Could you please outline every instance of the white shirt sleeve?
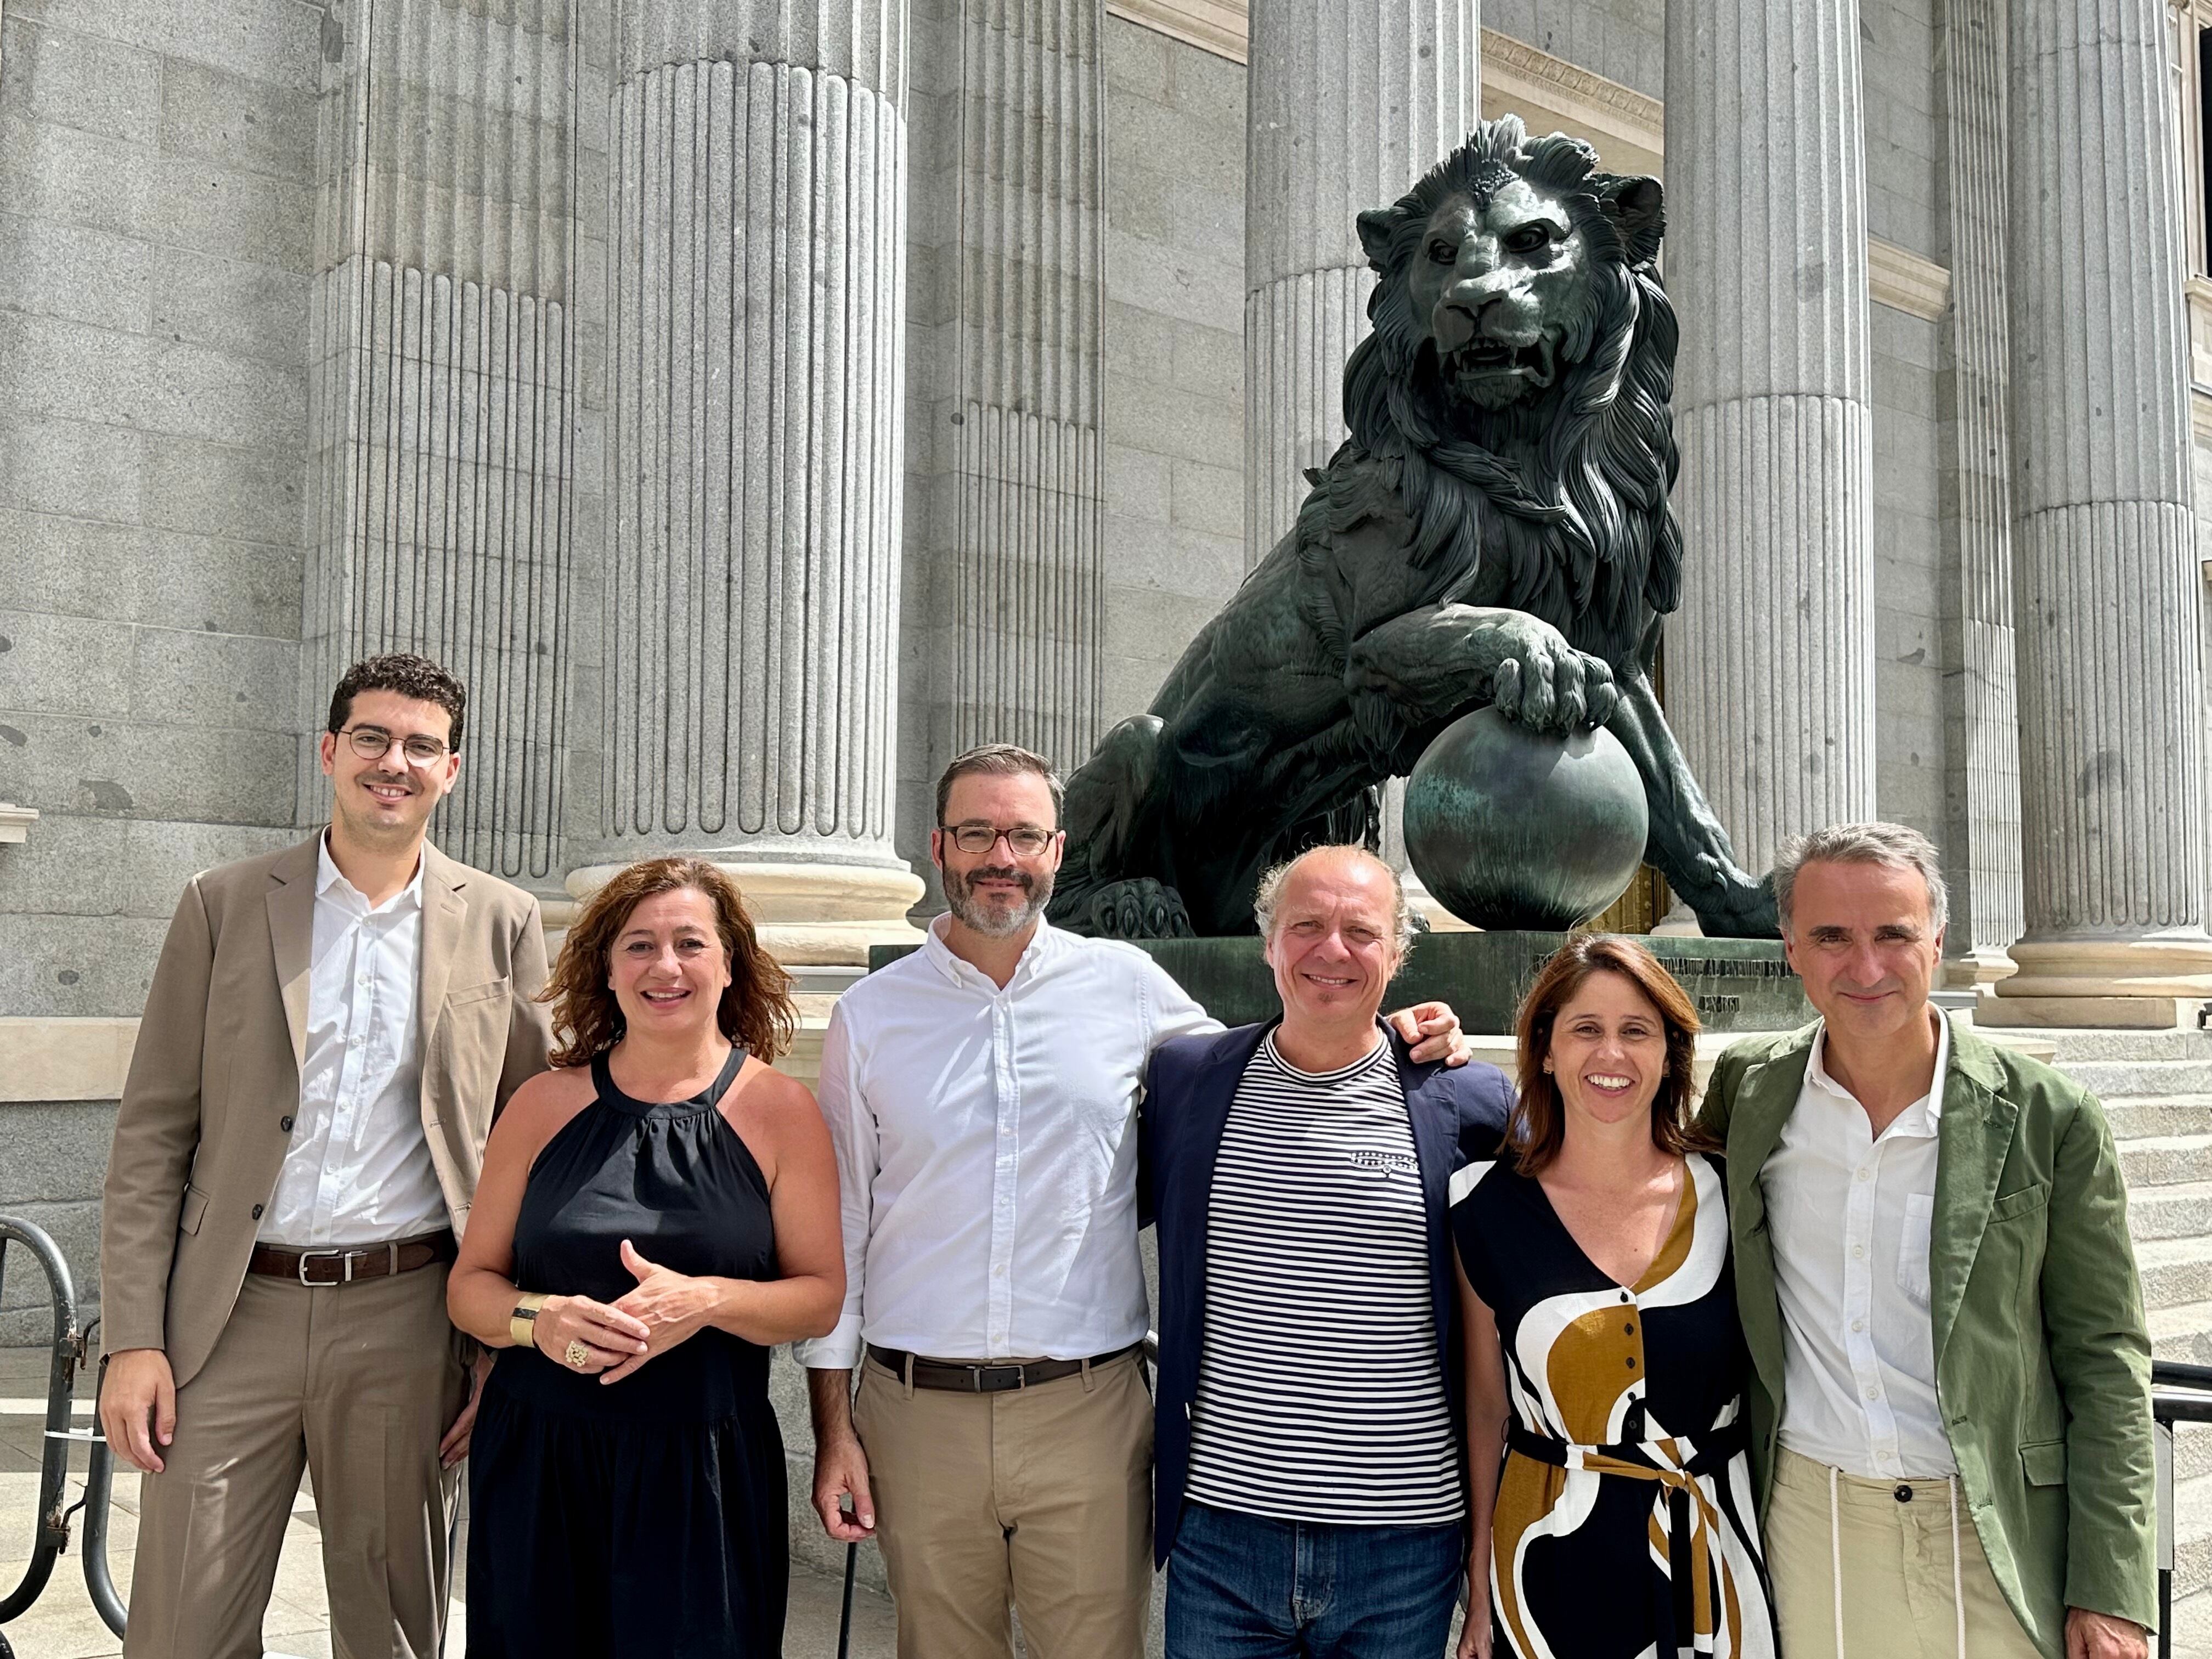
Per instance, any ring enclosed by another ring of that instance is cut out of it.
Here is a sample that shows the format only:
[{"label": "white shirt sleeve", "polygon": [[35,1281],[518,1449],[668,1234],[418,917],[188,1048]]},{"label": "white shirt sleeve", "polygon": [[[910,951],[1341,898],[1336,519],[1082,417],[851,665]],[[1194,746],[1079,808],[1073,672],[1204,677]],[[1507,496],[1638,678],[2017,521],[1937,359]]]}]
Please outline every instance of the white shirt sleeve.
[{"label": "white shirt sleeve", "polygon": [[809,1369],[851,1370],[858,1368],[862,1346],[862,1297],[872,1223],[872,1194],[879,1164],[878,1132],[874,1117],[855,1081],[851,1024],[842,1002],[833,1009],[824,1037],[817,1096],[831,1136],[838,1175],[842,1232],[846,1270],[846,1293],[838,1322],[826,1336],[794,1343],[794,1358]]},{"label": "white shirt sleeve", "polygon": [[1147,1035],[1148,1054],[1170,1040],[1186,1036],[1214,1033],[1226,1029],[1185,993],[1182,987],[1158,964],[1148,960],[1144,966],[1144,994],[1151,1028]]}]

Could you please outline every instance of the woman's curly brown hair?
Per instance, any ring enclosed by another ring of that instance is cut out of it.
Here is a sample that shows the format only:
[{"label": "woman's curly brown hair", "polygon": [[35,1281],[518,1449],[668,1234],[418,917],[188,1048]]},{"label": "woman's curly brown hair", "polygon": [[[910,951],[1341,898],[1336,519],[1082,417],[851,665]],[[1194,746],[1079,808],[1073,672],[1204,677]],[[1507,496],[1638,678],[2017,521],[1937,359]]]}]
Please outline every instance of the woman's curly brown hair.
[{"label": "woman's curly brown hair", "polygon": [[638,902],[655,894],[691,889],[707,896],[715,912],[720,937],[729,957],[732,978],[718,1005],[718,1023],[724,1036],[766,1063],[788,1052],[798,1024],[789,976],[758,942],[756,929],[735,881],[712,863],[687,856],[643,860],[623,869],[592,896],[568,933],[539,1000],[550,1003],[556,1044],[550,1060],[556,1067],[583,1066],[621,1041],[626,1023],[609,983],[611,949]]}]

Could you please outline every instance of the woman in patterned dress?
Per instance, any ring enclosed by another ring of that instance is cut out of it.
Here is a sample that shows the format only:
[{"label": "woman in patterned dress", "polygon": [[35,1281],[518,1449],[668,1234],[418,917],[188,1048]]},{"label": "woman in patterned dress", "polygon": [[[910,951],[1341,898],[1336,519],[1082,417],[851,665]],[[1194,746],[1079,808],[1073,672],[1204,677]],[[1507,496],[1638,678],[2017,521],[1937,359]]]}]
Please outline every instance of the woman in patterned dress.
[{"label": "woman in patterned dress", "polygon": [[1470,1468],[1475,1520],[1469,1606],[1458,1659],[1775,1658],[1777,1642],[1747,1465],[1744,1397],[1749,1363],[1736,1316],[1722,1169],[1691,1123],[1696,1013],[1684,991],[1643,946],[1624,939],[1592,936],[1573,939],[1541,970],[1518,1016],[1518,1096],[1504,1154],[1454,1176],[1452,1218],[1467,1334]]}]

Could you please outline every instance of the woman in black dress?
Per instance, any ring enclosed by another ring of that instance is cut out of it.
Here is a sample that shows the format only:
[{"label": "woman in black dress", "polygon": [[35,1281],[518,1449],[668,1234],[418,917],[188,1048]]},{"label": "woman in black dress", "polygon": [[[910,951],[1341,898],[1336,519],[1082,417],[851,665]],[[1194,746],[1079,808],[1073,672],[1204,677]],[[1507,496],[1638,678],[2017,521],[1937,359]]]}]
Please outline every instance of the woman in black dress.
[{"label": "woman in black dress", "polygon": [[554,1004],[555,1067],[518,1090],[494,1128],[447,1297],[454,1323],[501,1352],[485,1386],[471,1451],[468,1630],[471,1658],[773,1659],[781,1650],[788,1571],[784,1455],[766,1389],[770,1346],[828,1332],[842,1305],[843,1275],[835,1168],[826,1128],[809,1091],[768,1066],[795,1026],[786,976],[761,948],[733,883],[708,862],[665,857],[629,866],[595,895],[568,933],[545,994]]},{"label": "woman in black dress", "polygon": [[1475,1516],[1471,1601],[1459,1659],[1633,1659],[1692,1653],[1711,1659],[1775,1659],[1777,1643],[1748,1474],[1745,1398],[1750,1364],[1736,1316],[1722,1167],[1689,1123],[1697,1014],[1681,988],[1641,945],[1615,937],[1573,939],[1540,972],[1519,1015],[1518,1094],[1502,1157],[1455,1174],[1450,1194],[1467,1338],[1469,1455]]}]

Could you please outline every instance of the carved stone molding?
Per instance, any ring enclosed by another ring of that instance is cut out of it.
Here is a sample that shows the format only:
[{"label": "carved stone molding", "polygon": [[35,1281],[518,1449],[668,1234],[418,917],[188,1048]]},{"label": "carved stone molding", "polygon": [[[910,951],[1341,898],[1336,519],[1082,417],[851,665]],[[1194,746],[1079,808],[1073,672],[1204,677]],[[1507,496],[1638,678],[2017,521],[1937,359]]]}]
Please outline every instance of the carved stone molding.
[{"label": "carved stone molding", "polygon": [[18,805],[10,802],[0,801],[0,844],[19,844],[27,841],[28,827],[40,817],[37,810]]},{"label": "carved stone molding", "polygon": [[1107,12],[1243,64],[1248,58],[1249,8],[1246,0],[1108,0]]},{"label": "carved stone molding", "polygon": [[1868,240],[1869,297],[1873,301],[1928,321],[1940,320],[1949,306],[1953,276],[1946,267],[1911,251],[1871,235]]}]

